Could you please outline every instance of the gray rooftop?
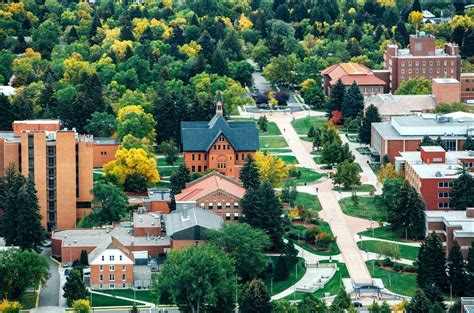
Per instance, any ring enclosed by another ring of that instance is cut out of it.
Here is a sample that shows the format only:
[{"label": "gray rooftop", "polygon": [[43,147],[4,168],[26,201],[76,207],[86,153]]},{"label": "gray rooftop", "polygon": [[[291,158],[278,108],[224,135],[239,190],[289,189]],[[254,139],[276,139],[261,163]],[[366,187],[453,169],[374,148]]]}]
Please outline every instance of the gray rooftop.
[{"label": "gray rooftop", "polygon": [[10,131],[0,131],[0,138],[6,139],[7,141],[14,142],[20,142],[21,138],[22,137],[16,136],[14,136],[14,133]]},{"label": "gray rooftop", "polygon": [[161,223],[160,214],[154,213],[147,213],[139,214],[135,212],[134,214],[133,212],[133,219],[134,227],[145,227],[149,228],[156,227],[161,227]]},{"label": "gray rooftop", "polygon": [[255,122],[251,121],[226,121],[224,117],[217,113],[209,122],[195,121],[190,122],[186,121],[181,122],[181,132],[183,151],[209,151],[214,143],[221,134],[225,136],[232,146],[235,151],[256,151],[259,147],[259,137]]},{"label": "gray rooftop", "polygon": [[222,217],[216,214],[206,210],[198,208],[193,208],[191,209],[175,211],[165,216],[166,231],[168,236],[173,236],[173,234],[182,230],[190,228],[196,226],[200,226],[207,229],[219,229],[223,223]]},{"label": "gray rooftop", "polygon": [[94,144],[99,145],[112,145],[119,144],[119,142],[118,138],[106,137],[94,137],[93,140],[94,140]]},{"label": "gray rooftop", "polygon": [[364,106],[367,107],[372,104],[377,107],[381,116],[405,116],[414,114],[416,112],[422,113],[420,112],[432,111],[436,106],[436,97],[429,95],[404,95],[382,94],[377,94],[364,98]]},{"label": "gray rooftop", "polygon": [[[451,227],[458,226],[462,227],[460,229],[454,230],[454,235],[458,238],[463,237],[467,237],[469,238],[474,237],[474,218],[466,216],[466,211],[446,210],[431,210],[424,212],[425,216],[427,222],[442,222]],[[471,304],[474,305],[474,302]]]}]

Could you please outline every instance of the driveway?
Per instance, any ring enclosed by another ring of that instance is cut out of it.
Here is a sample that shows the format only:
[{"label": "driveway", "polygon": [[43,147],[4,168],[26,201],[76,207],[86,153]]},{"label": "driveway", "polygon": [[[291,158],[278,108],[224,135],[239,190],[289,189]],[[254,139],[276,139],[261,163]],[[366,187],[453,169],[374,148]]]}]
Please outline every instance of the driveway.
[{"label": "driveway", "polygon": [[42,286],[40,296],[39,307],[55,306],[59,306],[60,279],[59,274],[58,264],[51,260],[51,248],[44,248],[42,255],[48,260],[50,277],[44,286]]}]

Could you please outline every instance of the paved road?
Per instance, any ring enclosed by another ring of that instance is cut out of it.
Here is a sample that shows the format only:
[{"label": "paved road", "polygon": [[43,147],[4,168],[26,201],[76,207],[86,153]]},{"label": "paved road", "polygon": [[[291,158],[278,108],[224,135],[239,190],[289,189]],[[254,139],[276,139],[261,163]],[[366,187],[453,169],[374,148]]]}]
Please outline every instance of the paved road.
[{"label": "paved road", "polygon": [[[318,195],[322,208],[321,216],[330,224],[332,232],[337,238],[337,243],[347,267],[351,278],[354,283],[371,283],[372,279],[359,249],[349,228],[344,215],[340,207],[336,194],[332,189],[332,184],[320,184]],[[301,166],[315,170],[319,169],[309,152],[305,148],[296,132],[291,124],[292,115],[276,114],[268,119],[276,123],[298,161]],[[295,118],[305,117],[305,114],[293,114]]]},{"label": "paved road", "polygon": [[45,248],[41,254],[48,260],[49,266],[49,270],[50,276],[48,280],[41,290],[39,305],[40,307],[51,306],[59,306],[59,297],[60,281],[57,263],[51,260],[50,255],[51,257],[51,248]]}]

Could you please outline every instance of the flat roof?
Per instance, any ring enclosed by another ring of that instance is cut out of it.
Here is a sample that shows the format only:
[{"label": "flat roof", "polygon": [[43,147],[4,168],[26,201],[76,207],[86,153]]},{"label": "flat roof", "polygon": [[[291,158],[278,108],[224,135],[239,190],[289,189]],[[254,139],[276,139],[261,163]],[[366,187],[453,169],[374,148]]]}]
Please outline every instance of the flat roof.
[{"label": "flat roof", "polygon": [[161,221],[160,214],[154,213],[146,213],[140,214],[135,212],[134,214],[133,212],[133,219],[134,227],[144,227],[151,228],[155,227],[157,228],[161,227]]},{"label": "flat roof", "polygon": [[474,237],[474,218],[466,216],[466,211],[448,210],[429,210],[424,212],[427,222],[442,222],[451,227],[457,226],[463,228],[461,229],[454,230],[454,235],[459,238],[460,237]]},{"label": "flat roof", "polygon": [[422,146],[421,149],[428,152],[445,152],[445,148],[444,150],[441,146]]},{"label": "flat roof", "polygon": [[15,136],[13,132],[9,131],[0,131],[0,138],[6,139],[7,141],[14,142],[19,142],[21,141],[21,137],[17,136]]},{"label": "flat roof", "polygon": [[12,123],[17,124],[60,124],[60,120],[50,119],[35,119],[31,120],[25,120],[15,121]]},{"label": "flat roof", "polygon": [[94,140],[94,144],[99,145],[118,145],[119,143],[119,142],[118,138],[106,137],[94,137],[93,140]]},{"label": "flat roof", "polygon": [[456,79],[452,78],[433,78],[432,80],[438,83],[451,84],[458,83],[460,82]]}]

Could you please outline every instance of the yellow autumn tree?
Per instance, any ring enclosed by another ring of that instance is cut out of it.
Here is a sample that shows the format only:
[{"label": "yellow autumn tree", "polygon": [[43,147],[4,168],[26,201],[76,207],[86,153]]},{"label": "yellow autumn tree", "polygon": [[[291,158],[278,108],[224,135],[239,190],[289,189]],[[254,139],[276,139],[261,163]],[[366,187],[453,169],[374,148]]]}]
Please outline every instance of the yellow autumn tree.
[{"label": "yellow autumn tree", "polygon": [[64,69],[63,80],[61,81],[75,84],[79,84],[82,80],[84,75],[91,76],[95,73],[95,69],[93,65],[88,62],[83,60],[82,56],[80,54],[73,52],[71,56],[63,61]]},{"label": "yellow autumn tree", "polygon": [[133,45],[133,42],[129,40],[119,41],[121,40],[115,40],[113,44],[112,44],[110,48],[117,56],[119,60],[123,60],[125,57],[127,49],[132,49]]},{"label": "yellow autumn tree", "polygon": [[104,170],[106,174],[116,177],[119,184],[124,185],[127,178],[128,177],[135,175],[142,177],[146,182],[147,186],[151,186],[159,182],[160,178],[157,166],[156,160],[154,157],[150,157],[144,149],[140,148],[135,148],[127,149],[122,147],[116,152],[115,159],[104,165]]},{"label": "yellow autumn tree", "polygon": [[197,41],[192,40],[187,44],[183,44],[183,45],[179,47],[179,52],[183,54],[187,55],[188,58],[195,57],[202,49],[201,45],[196,42]]},{"label": "yellow autumn tree", "polygon": [[88,313],[90,310],[90,304],[89,300],[85,299],[80,299],[73,301],[72,306],[74,310],[74,313]]},{"label": "yellow autumn tree", "polygon": [[253,25],[252,21],[248,18],[242,13],[240,16],[238,26],[239,31],[242,31],[246,29],[250,29],[254,26]]},{"label": "yellow autumn tree", "polygon": [[10,301],[7,299],[3,299],[1,303],[0,301],[0,312],[20,312],[21,308],[22,310],[22,305],[17,301]]},{"label": "yellow autumn tree", "polygon": [[275,186],[285,178],[287,177],[290,170],[290,166],[285,164],[285,163],[282,159],[269,154],[263,153],[259,151],[255,155],[255,160],[260,176],[261,182],[267,182]]},{"label": "yellow autumn tree", "polygon": [[392,163],[388,163],[384,165],[381,165],[379,170],[377,174],[377,178],[380,183],[384,183],[385,180],[390,179],[398,178],[402,176],[401,172],[396,171]]},{"label": "yellow autumn tree", "polygon": [[417,11],[411,11],[409,15],[409,22],[414,25],[417,31],[418,31],[418,27],[419,25],[423,20],[423,15],[421,12]]}]

